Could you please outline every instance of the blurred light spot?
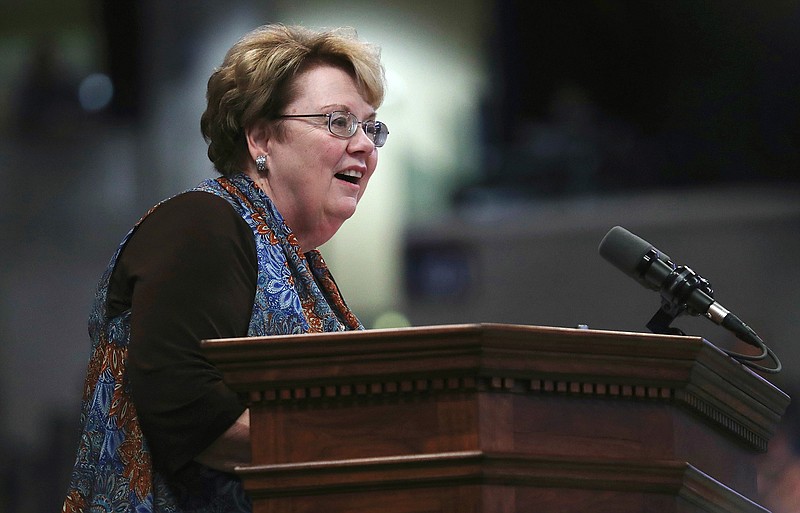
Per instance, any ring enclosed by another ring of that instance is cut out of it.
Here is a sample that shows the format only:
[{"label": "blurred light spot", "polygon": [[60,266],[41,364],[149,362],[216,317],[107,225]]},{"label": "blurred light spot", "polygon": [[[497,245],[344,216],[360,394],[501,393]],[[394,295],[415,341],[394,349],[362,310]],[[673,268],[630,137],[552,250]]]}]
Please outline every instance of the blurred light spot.
[{"label": "blurred light spot", "polygon": [[408,86],[406,81],[401,74],[390,70],[386,70],[387,89],[386,94],[382,107],[403,105],[408,96]]},{"label": "blurred light spot", "polygon": [[396,311],[387,311],[378,316],[373,323],[373,329],[409,327],[411,324],[407,317],[401,313]]},{"label": "blurred light spot", "polygon": [[107,75],[100,73],[95,73],[88,76],[81,81],[78,92],[79,100],[81,105],[84,110],[91,112],[99,111],[109,105],[113,96],[113,85],[111,80]]}]

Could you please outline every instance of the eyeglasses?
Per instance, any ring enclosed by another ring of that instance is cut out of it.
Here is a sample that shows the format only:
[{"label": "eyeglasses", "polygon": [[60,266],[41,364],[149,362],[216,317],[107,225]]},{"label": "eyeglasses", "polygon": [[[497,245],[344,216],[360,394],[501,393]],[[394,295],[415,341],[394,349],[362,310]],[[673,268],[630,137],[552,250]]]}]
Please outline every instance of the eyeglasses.
[{"label": "eyeglasses", "polygon": [[385,143],[389,133],[388,127],[383,122],[371,120],[365,121],[359,121],[355,115],[346,111],[335,111],[331,113],[283,115],[278,118],[300,118],[323,117],[327,118],[327,127],[330,133],[337,137],[345,139],[353,137],[356,134],[358,126],[360,125],[369,139],[374,143],[375,147],[382,147]]}]

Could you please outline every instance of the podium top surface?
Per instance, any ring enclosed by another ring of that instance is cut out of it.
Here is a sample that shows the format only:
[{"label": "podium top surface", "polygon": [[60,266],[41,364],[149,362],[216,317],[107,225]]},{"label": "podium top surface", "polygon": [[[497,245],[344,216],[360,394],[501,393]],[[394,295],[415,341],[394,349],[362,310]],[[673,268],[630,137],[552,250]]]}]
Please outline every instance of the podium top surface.
[{"label": "podium top surface", "polygon": [[698,364],[730,381],[750,387],[763,394],[788,397],[766,379],[740,364],[701,337],[650,334],[646,333],[489,323],[366,330],[342,332],[203,340],[202,345],[204,353],[223,370],[255,366],[263,369],[278,364],[285,369],[292,361],[305,366],[316,367],[361,362],[392,362],[395,371],[402,372],[403,362],[435,361],[438,366],[478,370],[501,366],[510,372],[537,372],[615,374],[659,380],[682,369],[686,372]]},{"label": "podium top surface", "polygon": [[398,383],[424,379],[516,380],[520,382],[537,383],[534,387],[552,387],[565,393],[590,390],[621,390],[620,394],[646,400],[670,400],[685,404],[704,415],[720,417],[756,433],[759,439],[768,440],[789,403],[789,397],[767,380],[743,366],[700,337],[658,335],[643,333],[503,324],[464,324],[328,333],[209,340],[202,342],[203,351],[222,371],[229,386],[244,396],[254,393],[304,388],[350,386],[367,383]]}]

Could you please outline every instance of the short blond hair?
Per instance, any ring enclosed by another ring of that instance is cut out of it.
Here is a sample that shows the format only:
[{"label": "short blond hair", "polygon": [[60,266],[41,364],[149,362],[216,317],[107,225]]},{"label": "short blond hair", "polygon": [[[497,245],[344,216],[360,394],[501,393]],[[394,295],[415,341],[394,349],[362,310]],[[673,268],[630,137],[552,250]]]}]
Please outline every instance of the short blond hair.
[{"label": "short blond hair", "polygon": [[224,175],[231,175],[240,172],[247,156],[245,130],[261,119],[274,120],[283,114],[284,107],[294,99],[294,78],[315,64],[329,64],[342,68],[353,77],[362,96],[376,110],[383,101],[385,90],[385,77],[378,47],[359,40],[354,29],[342,28],[323,31],[314,31],[303,27],[270,24],[258,28],[248,33],[228,51],[221,66],[214,71],[208,81],[207,94],[207,107],[201,118],[201,132],[208,145],[208,155],[217,171]]}]

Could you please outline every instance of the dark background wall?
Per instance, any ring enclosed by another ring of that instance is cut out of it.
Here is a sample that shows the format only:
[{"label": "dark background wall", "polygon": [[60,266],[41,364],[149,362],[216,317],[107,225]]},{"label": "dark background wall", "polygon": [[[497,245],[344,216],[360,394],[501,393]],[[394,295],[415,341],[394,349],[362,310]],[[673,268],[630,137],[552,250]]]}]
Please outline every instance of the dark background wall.
[{"label": "dark background wall", "polygon": [[[647,187],[684,186],[725,183],[782,182],[800,179],[800,99],[796,93],[800,84],[800,72],[795,65],[800,58],[800,9],[796,2],[624,1],[529,2],[516,0],[494,3],[495,19],[489,42],[493,89],[486,101],[487,147],[502,155],[487,155],[487,180],[491,186],[526,187],[528,193],[536,195],[582,191],[640,190]],[[561,160],[554,153],[554,144],[540,144],[545,138],[563,144]],[[585,153],[578,160],[573,156],[576,145]]]}]

